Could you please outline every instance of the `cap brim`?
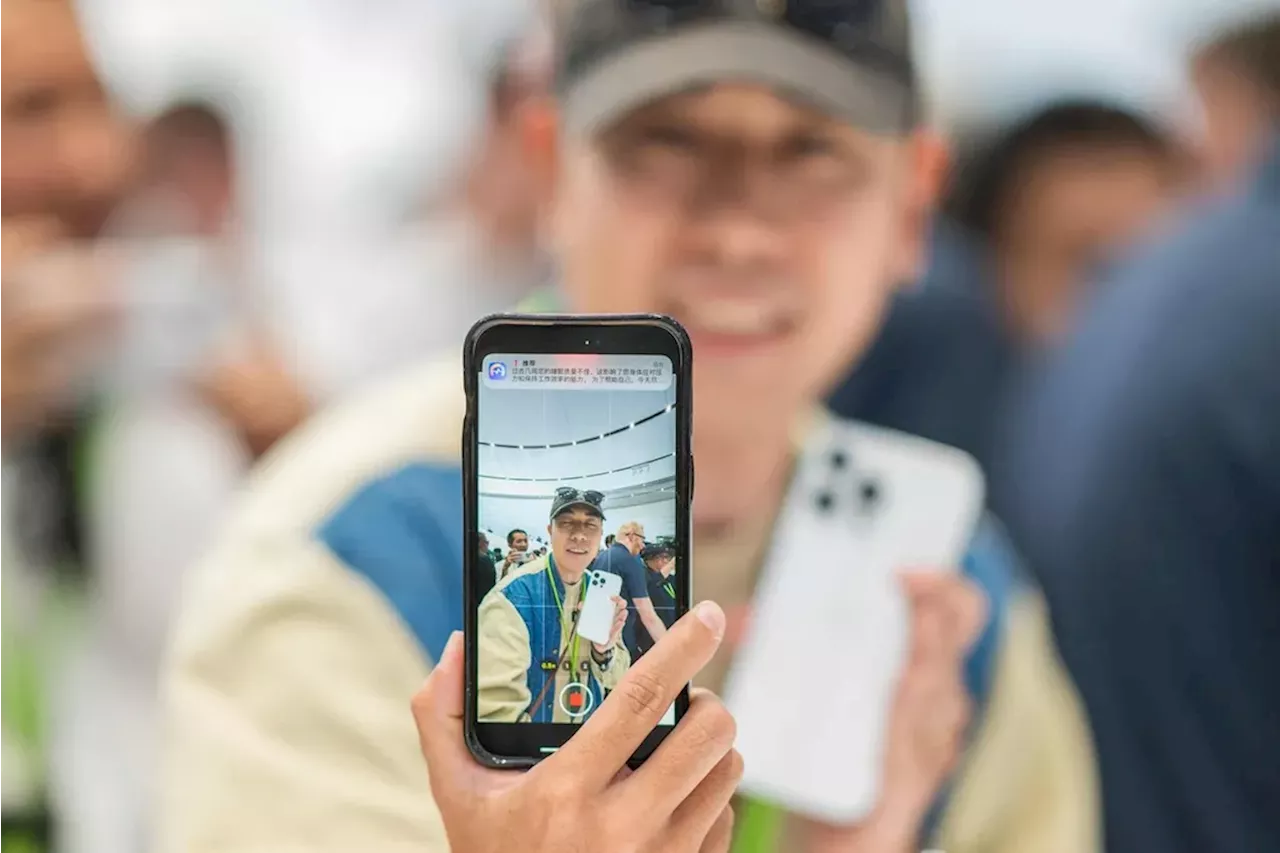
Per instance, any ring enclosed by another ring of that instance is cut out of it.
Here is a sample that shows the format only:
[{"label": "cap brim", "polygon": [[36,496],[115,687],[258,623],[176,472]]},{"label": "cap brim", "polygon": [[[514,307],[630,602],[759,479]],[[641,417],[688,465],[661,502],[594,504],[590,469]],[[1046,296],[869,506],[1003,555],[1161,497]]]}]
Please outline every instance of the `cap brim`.
[{"label": "cap brim", "polygon": [[769,86],[829,115],[876,134],[899,135],[909,131],[914,120],[911,91],[905,82],[870,66],[863,66],[807,36],[774,24],[728,21],[690,26],[681,30],[641,40],[593,66],[563,92],[561,99],[565,125],[570,131],[591,133],[612,125],[636,108],[668,95],[720,82],[741,81]]},{"label": "cap brim", "polygon": [[579,501],[566,504],[556,509],[551,515],[551,520],[570,510],[576,508],[582,508],[595,515],[602,520],[606,520],[602,511],[599,507],[583,501]]}]

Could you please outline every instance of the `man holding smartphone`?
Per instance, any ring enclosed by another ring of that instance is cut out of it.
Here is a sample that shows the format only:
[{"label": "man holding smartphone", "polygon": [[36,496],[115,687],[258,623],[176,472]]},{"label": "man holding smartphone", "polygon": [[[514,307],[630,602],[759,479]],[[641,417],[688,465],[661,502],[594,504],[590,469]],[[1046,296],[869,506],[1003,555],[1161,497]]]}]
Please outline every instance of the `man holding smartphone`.
[{"label": "man holding smartphone", "polygon": [[[610,643],[597,644],[577,635],[577,619],[588,590],[583,579],[600,544],[604,519],[601,493],[560,486],[553,499],[548,528],[552,548],[547,557],[529,561],[508,575],[481,603],[478,618],[478,719],[483,722],[582,723],[603,700],[605,691],[612,689],[630,665],[631,657],[621,638],[626,616],[626,604],[615,596],[614,626]],[[530,686],[541,683],[536,695]]]},{"label": "man holding smartphone", "polygon": [[[524,139],[546,185],[546,231],[562,272],[558,294],[532,309],[578,313],[661,312],[679,319],[693,338],[697,499],[693,522],[696,588],[735,613],[746,613],[793,466],[796,434],[874,337],[894,287],[918,273],[940,154],[921,120],[905,0],[793,0],[789,3],[585,0],[572,5],[562,35],[557,104],[532,99],[521,112]],[[233,532],[210,557],[172,656],[168,801],[161,839],[169,849],[236,851],[311,842],[310,848],[446,850],[445,829],[420,798],[428,785],[404,706],[462,622],[461,364],[451,357],[320,420],[277,455]],[[1009,557],[991,527],[970,548],[963,574],[904,578],[913,643],[889,719],[880,802],[861,824],[837,828],[754,809],[741,834],[750,849],[916,851],[933,812],[943,814],[942,845],[951,852],[1086,851],[1093,847],[1090,749],[1071,689],[1061,679],[1038,609],[1020,604]],[[478,789],[432,768],[442,807],[518,785],[542,825],[578,825],[578,800],[553,794],[575,789],[574,763],[547,761],[521,779],[489,775]],[[470,812],[466,849],[529,848],[514,810]],[[706,762],[670,764],[672,780],[615,812],[660,814],[709,778]],[[653,679],[679,680],[683,673],[663,666],[660,641],[602,708],[654,705]],[[705,686],[721,685],[733,652],[721,647],[698,676]],[[968,753],[947,803],[936,801],[961,751]],[[969,709],[994,723],[966,746]],[[978,584],[992,604],[982,638],[968,654],[983,612]],[[700,849],[702,839],[687,837],[655,849]],[[692,707],[669,740],[699,726]],[[743,418],[741,400],[768,400]]]}]

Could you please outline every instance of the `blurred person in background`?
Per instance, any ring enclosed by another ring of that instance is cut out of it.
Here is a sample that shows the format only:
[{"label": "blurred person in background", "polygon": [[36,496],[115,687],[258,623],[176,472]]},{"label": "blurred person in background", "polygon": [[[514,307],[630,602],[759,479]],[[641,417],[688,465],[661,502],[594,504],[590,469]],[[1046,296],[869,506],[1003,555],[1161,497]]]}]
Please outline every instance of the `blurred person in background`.
[{"label": "blurred person in background", "polygon": [[134,141],[129,124],[114,112],[87,55],[72,3],[55,0],[4,0],[0,69],[2,156],[0,186],[3,268],[2,401],[4,476],[3,563],[3,848],[43,849],[52,842],[47,800],[47,711],[51,679],[61,663],[62,646],[74,634],[78,597],[79,521],[74,512],[79,473],[73,463],[84,447],[79,421],[86,381],[101,355],[99,343],[117,316],[109,269],[92,245],[132,175]]},{"label": "blurred person in background", "polygon": [[[695,337],[699,495],[696,516],[699,591],[746,615],[794,455],[796,426],[813,415],[826,391],[875,334],[893,288],[916,275],[932,198],[936,140],[921,127],[904,2],[835,4],[816,19],[739,5],[722,13],[742,20],[707,20],[708,8],[598,0],[574,11],[561,52],[560,113],[540,98],[523,103],[516,127],[547,193],[542,221],[562,269],[561,291],[529,304],[529,310],[663,311],[678,317]],[[287,441],[193,581],[167,681],[169,739],[160,837],[165,850],[233,850],[265,847],[445,849],[439,818],[424,800],[428,775],[414,755],[415,731],[404,706],[462,620],[458,437],[463,409],[458,359],[450,357],[328,413]],[[983,526],[961,572],[911,578],[905,585],[917,654],[905,672],[886,743],[886,777],[881,807],[857,827],[826,827],[755,804],[747,807],[739,842],[746,850],[908,850],[937,827],[927,816],[963,742],[966,755],[938,813],[948,850],[1081,851],[1094,845],[1091,751],[1071,690],[1057,666],[1034,595],[1015,579],[1011,558],[993,527]],[[986,623],[971,656],[966,631],[920,629],[961,609]],[[888,60],[882,66],[835,38],[832,15]],[[732,658],[726,648],[704,674],[704,684],[720,685]],[[971,702],[983,722],[971,742],[961,736]],[[740,416],[743,399],[769,400],[749,418]],[[975,614],[979,585],[990,602],[988,620]],[[694,49],[704,35],[715,49]]]},{"label": "blurred person in background", "polygon": [[478,537],[479,562],[477,566],[478,576],[478,590],[477,597],[481,598],[491,589],[495,586],[497,578],[494,562],[490,554],[489,541],[486,535],[481,533]]},{"label": "blurred person in background", "polygon": [[628,521],[618,528],[613,544],[599,554],[592,566],[593,570],[604,571],[619,575],[623,580],[621,595],[627,603],[627,623],[624,630],[623,638],[633,660],[639,659],[640,651],[637,642],[639,625],[643,625],[650,636],[658,640],[665,632],[666,626],[655,610],[654,604],[649,595],[645,566],[639,556],[645,545],[644,527],[636,521]]},{"label": "blurred person in background", "polygon": [[[669,629],[675,620],[677,602],[674,575],[676,565],[673,549],[667,545],[656,544],[646,546],[639,555],[645,566],[649,598],[655,610],[665,627]],[[656,639],[649,634],[643,623],[636,626],[637,646],[641,654],[653,647]]]},{"label": "blurred person in background", "polygon": [[529,538],[526,531],[519,529],[509,531],[506,538],[508,550],[500,565],[499,578],[505,577],[514,566],[520,565],[526,560],[529,546]]},{"label": "blurred person in background", "polygon": [[1099,102],[1073,101],[1050,105],[971,149],[954,164],[948,203],[934,224],[928,267],[921,283],[896,297],[888,318],[869,353],[831,397],[831,407],[840,415],[906,431],[966,450],[990,470],[1005,394],[1025,351],[1049,345],[1070,326],[1076,304],[1094,283],[1100,268],[1125,251],[1173,202],[1178,178],[1176,145],[1152,120]]},{"label": "blurred person in background", "polygon": [[1009,335],[1020,346],[1035,349],[1051,345],[1069,330],[1077,308],[1100,274],[1167,212],[1175,200],[1180,162],[1175,142],[1153,121],[1137,113],[1093,101],[1066,101],[1046,107],[977,148],[968,160],[961,159],[946,210],[951,220],[981,241],[989,259],[992,294]]},{"label": "blurred person in background", "polygon": [[155,751],[157,672],[185,570],[210,543],[253,460],[304,418],[311,407],[262,323],[262,294],[245,273],[232,126],[213,100],[189,99],[170,106],[145,126],[140,180],[109,222],[110,237],[129,259],[119,271],[125,303],[118,330],[117,357],[102,390],[95,422],[92,478],[84,491],[89,602],[87,631],[70,664],[53,725],[53,782],[59,813],[66,815],[64,850],[134,851],[146,838]]},{"label": "blurred person in background", "polygon": [[1271,137],[1280,119],[1280,12],[1250,19],[1202,44],[1192,59],[1192,79],[1204,113],[1204,140],[1200,153],[1207,177],[1212,184],[1229,189],[1252,178],[1259,162],[1266,158]]},{"label": "blurred person in background", "polygon": [[1235,181],[1236,191],[1193,210],[1166,240],[1133,258],[1091,305],[1078,329],[1027,392],[996,481],[1011,531],[1043,583],[1059,647],[1086,704],[1097,744],[1103,800],[1106,850],[1116,853],[1280,850],[1280,677],[1280,629],[1280,381],[1280,136],[1271,118],[1260,112],[1248,121],[1270,139],[1245,146],[1262,154],[1251,178]]}]

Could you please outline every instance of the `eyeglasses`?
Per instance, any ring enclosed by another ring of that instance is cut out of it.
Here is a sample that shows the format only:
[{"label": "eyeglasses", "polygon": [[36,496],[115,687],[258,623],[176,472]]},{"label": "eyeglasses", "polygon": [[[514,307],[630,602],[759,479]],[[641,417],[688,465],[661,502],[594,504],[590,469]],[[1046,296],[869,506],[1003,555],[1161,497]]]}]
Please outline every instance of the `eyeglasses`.
[{"label": "eyeglasses", "polygon": [[601,505],[605,497],[602,492],[594,490],[587,490],[583,491],[570,487],[559,487],[556,491],[557,502],[576,500],[581,500],[592,505],[597,506]]}]

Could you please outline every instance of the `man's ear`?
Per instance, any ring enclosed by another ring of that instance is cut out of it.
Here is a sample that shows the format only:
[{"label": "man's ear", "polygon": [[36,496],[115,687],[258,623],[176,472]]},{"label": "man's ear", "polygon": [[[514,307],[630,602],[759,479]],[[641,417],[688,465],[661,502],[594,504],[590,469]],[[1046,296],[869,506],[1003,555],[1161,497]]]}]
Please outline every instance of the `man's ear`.
[{"label": "man's ear", "polygon": [[935,130],[924,128],[913,133],[907,143],[908,171],[906,194],[903,207],[902,234],[895,272],[898,282],[913,283],[921,277],[927,265],[928,241],[933,218],[948,180],[951,161],[949,148],[944,138]]},{"label": "man's ear", "polygon": [[552,524],[548,523],[546,530],[549,538],[547,542],[550,542],[550,538],[552,534]]},{"label": "man's ear", "polygon": [[539,205],[545,218],[553,198],[559,174],[559,151],[560,147],[558,111],[550,95],[528,99],[520,108],[518,117],[520,141],[535,181]]}]

